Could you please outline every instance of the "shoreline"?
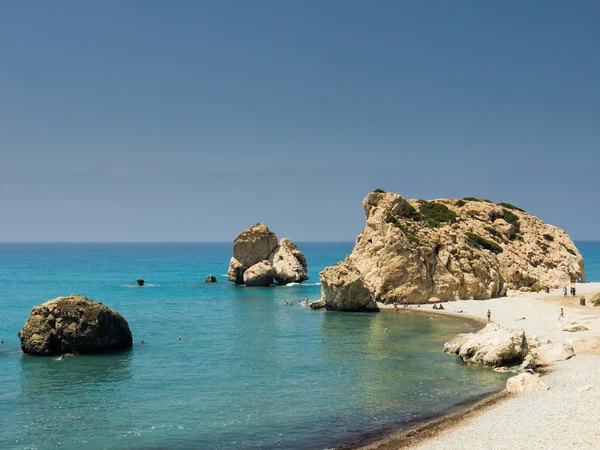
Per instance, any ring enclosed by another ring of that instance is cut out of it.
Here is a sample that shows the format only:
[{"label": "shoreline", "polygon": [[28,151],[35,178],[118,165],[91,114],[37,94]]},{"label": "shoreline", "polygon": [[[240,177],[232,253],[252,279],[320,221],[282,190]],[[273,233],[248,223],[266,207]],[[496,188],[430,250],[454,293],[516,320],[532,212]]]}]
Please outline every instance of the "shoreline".
[{"label": "shoreline", "polygon": [[[564,298],[560,288],[546,293],[512,293],[508,296],[485,300],[463,300],[443,302],[445,310],[435,310],[430,306],[399,308],[402,312],[432,313],[463,318],[485,326],[487,309],[492,310],[492,320],[506,327],[523,329],[529,338],[535,336],[541,340],[572,343],[576,357],[552,365],[540,372],[549,387],[548,391],[517,396],[509,394],[504,390],[450,413],[440,412],[441,416],[412,427],[399,429],[371,442],[340,448],[370,450],[388,450],[406,448],[422,450],[500,448],[509,438],[515,448],[595,448],[600,435],[593,425],[600,419],[600,412],[596,406],[600,397],[600,316],[600,307],[595,308],[588,303],[592,295],[600,291],[600,283],[576,283],[577,295]],[[585,424],[575,437],[565,422],[570,417]],[[574,324],[583,325],[587,330],[576,332],[563,331],[563,327]],[[542,422],[539,427],[522,427],[523,422],[531,424],[533,417]],[[552,411],[550,423],[548,417],[531,413],[546,410]],[[380,305],[382,311],[394,311],[393,305]],[[565,312],[565,320],[558,318],[561,306]],[[586,297],[586,306],[578,305],[581,297]],[[581,401],[582,394],[590,402]],[[508,426],[514,421],[514,428]],[[503,429],[510,430],[502,434]]]}]

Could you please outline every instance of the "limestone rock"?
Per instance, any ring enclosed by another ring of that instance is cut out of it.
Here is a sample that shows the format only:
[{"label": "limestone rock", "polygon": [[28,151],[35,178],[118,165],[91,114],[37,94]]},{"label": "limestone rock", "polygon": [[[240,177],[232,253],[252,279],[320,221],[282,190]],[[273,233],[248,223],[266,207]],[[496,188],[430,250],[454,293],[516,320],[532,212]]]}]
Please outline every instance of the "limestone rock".
[{"label": "limestone rock", "polygon": [[[583,258],[567,234],[559,228],[546,224],[536,217],[514,208],[488,202],[442,199],[429,202],[418,200],[407,200],[396,194],[372,191],[362,203],[366,216],[366,227],[358,237],[351,255],[344,262],[347,267],[357,271],[375,300],[385,303],[400,302],[407,297],[409,303],[421,303],[432,297],[438,297],[444,301],[464,298],[483,299],[505,295],[508,290],[530,289],[535,286],[555,288],[568,285],[572,279],[585,282]],[[325,277],[320,280],[325,285],[330,281]]]},{"label": "limestone rock", "polygon": [[458,336],[455,342],[449,341],[444,347],[445,351],[457,353],[463,361],[469,364],[497,367],[502,366],[513,366],[521,363],[527,353],[527,343],[524,331],[520,329],[510,328],[505,328],[497,323],[491,323],[478,332]]},{"label": "limestone rock", "polygon": [[279,244],[269,256],[269,260],[273,266],[275,273],[275,279],[278,284],[283,285],[290,283],[300,283],[308,279],[307,270],[307,265],[305,257],[291,240],[287,238],[283,238]]},{"label": "limestone rock", "polygon": [[88,298],[77,295],[72,295],[67,297],[60,297],[32,308],[31,315],[26,321],[23,328],[19,333],[22,351],[35,355],[51,355],[63,353],[96,353],[132,347],[132,335],[127,322],[118,312]]},{"label": "limestone rock", "polygon": [[213,275],[211,274],[207,276],[205,280],[206,283],[213,283],[217,282],[217,278]]},{"label": "limestone rock", "polygon": [[237,284],[242,284],[245,270],[261,261],[267,260],[278,244],[277,236],[264,225],[259,223],[254,226],[249,228],[238,235],[234,242],[232,256],[228,273],[228,280],[235,282]]},{"label": "limestone rock", "polygon": [[370,291],[366,286],[358,270],[352,265],[346,262],[342,262],[327,268],[320,275],[322,286],[322,299],[324,300],[326,309],[336,311],[378,311],[379,309]]},{"label": "limestone rock", "polygon": [[559,361],[563,361],[575,356],[575,353],[572,345],[568,343],[547,343],[531,350],[531,353],[534,358],[536,366],[545,366]]},{"label": "limestone rock", "polygon": [[320,300],[315,302],[310,303],[310,308],[315,310],[325,308],[326,305],[324,300]]},{"label": "limestone rock", "polygon": [[261,261],[246,270],[243,275],[243,281],[246,286],[270,286],[273,282],[273,278],[275,274],[273,267],[270,262],[266,261]]},{"label": "limestone rock", "polygon": [[142,279],[138,279],[137,282],[138,285],[140,286],[144,286],[145,281]]},{"label": "limestone rock", "polygon": [[522,373],[507,380],[506,387],[507,392],[514,394],[524,394],[534,392],[540,392],[547,391],[548,387],[540,378],[539,374]]},{"label": "limestone rock", "polygon": [[[308,279],[306,259],[297,247],[290,239],[284,238],[278,243],[277,236],[264,225],[260,223],[240,233],[234,242],[232,255],[228,272],[228,279],[238,284],[245,284],[249,286],[262,286],[271,284],[274,277],[278,284],[283,285],[294,282],[300,283]],[[259,263],[268,263],[271,274],[267,271],[265,264],[258,266]],[[253,266],[257,265],[247,277],[245,273]],[[246,279],[251,279],[250,283],[246,283]],[[266,281],[270,275],[270,280]]]}]

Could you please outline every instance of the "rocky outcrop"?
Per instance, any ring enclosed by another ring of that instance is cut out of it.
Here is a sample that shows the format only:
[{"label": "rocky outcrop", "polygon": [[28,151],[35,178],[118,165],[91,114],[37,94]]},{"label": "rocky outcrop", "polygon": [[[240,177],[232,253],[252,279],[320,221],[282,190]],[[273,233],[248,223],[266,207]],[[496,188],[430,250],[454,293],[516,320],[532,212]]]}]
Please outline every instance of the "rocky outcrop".
[{"label": "rocky outcrop", "polygon": [[540,378],[540,374],[522,373],[507,380],[506,387],[507,392],[513,394],[524,394],[534,392],[540,392],[547,391],[548,387]]},{"label": "rocky outcrop", "polygon": [[353,265],[342,262],[327,268],[320,275],[322,279],[327,279],[327,283],[322,286],[322,298],[325,304],[326,310],[341,311],[359,311],[363,312],[372,311],[378,311],[379,309],[370,291],[365,284],[358,270]]},{"label": "rocky outcrop", "polygon": [[526,337],[523,330],[514,328],[505,328],[497,323],[491,323],[477,333],[461,334],[445,344],[444,351],[458,354],[463,361],[469,364],[494,367],[518,365],[522,363],[528,351]]},{"label": "rocky outcrop", "polygon": [[[357,239],[353,251],[344,262],[345,267],[358,275],[375,300],[387,303],[408,299],[408,303],[419,303],[436,296],[442,300],[469,299],[484,299],[505,295],[507,290],[536,290],[566,286],[572,280],[584,281],[584,263],[580,253],[565,232],[509,204],[495,204],[487,201],[442,199],[433,201],[407,200],[398,195],[384,192],[371,192],[363,202],[367,226]],[[336,270],[325,270],[321,273],[322,297],[328,304],[330,287],[337,279]]]},{"label": "rocky outcrop", "polygon": [[[268,286],[275,280],[276,284],[285,285],[293,282],[300,283],[308,279],[306,259],[296,246],[290,239],[284,238],[278,243],[277,236],[264,225],[259,223],[241,233],[234,241],[232,256],[228,272],[228,279],[238,284],[245,284],[249,286]],[[248,275],[245,274],[252,269]]]},{"label": "rocky outcrop", "polygon": [[270,286],[273,282],[273,278],[275,273],[273,267],[269,261],[261,261],[246,270],[243,275],[243,281],[246,286]]},{"label": "rocky outcrop", "polygon": [[207,276],[205,280],[205,283],[213,283],[217,282],[217,278],[213,275],[211,274]]},{"label": "rocky outcrop", "polygon": [[143,279],[138,279],[137,282],[138,286],[144,286],[145,282]]},{"label": "rocky outcrop", "polygon": [[283,285],[291,283],[300,283],[308,279],[307,270],[307,264],[304,256],[290,239],[282,238],[278,246],[273,251],[269,257],[271,263],[275,272],[274,276],[277,283]]},{"label": "rocky outcrop", "polygon": [[531,350],[530,354],[532,355],[535,367],[545,366],[572,358],[575,354],[572,344],[568,343],[556,343],[548,342],[537,347]]},{"label": "rocky outcrop", "polygon": [[116,350],[132,346],[132,335],[127,322],[118,312],[88,298],[77,295],[72,295],[67,297],[60,297],[49,301],[39,306],[33,307],[30,316],[26,321],[23,328],[19,333],[22,351],[34,355],[52,355],[64,353],[96,353]]}]

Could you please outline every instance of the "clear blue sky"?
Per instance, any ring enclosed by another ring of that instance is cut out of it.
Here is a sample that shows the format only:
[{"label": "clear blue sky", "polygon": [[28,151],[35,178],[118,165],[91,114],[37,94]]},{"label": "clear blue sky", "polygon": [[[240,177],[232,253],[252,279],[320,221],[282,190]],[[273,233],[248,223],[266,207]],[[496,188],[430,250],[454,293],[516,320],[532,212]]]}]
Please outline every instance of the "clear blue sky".
[{"label": "clear blue sky", "polygon": [[0,2],[0,241],[230,241],[247,226],[262,220],[279,235],[298,240],[353,240],[365,225],[360,201],[376,186],[414,198],[477,196],[514,203],[569,232],[576,239],[600,239],[600,187],[600,1],[508,1],[237,1],[57,1]]}]

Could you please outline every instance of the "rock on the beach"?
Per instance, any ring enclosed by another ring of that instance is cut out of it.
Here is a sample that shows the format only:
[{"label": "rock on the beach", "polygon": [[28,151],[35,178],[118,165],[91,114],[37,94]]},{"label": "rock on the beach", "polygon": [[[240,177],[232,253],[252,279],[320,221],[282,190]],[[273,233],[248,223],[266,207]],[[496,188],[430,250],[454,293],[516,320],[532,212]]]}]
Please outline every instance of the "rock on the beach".
[{"label": "rock on the beach", "polygon": [[[570,238],[564,231],[514,207],[483,201],[441,199],[433,201],[407,200],[399,195],[382,192],[372,192],[362,201],[366,217],[366,228],[357,238],[353,251],[345,260],[346,265],[354,267],[375,300],[385,303],[401,302],[407,297],[409,303],[419,303],[435,296],[443,300],[466,299],[485,299],[504,295],[509,290],[536,290],[547,287],[561,287],[569,284],[572,279],[585,280],[583,258]],[[322,271],[321,284],[329,285],[331,272]]]},{"label": "rock on the beach", "polygon": [[545,366],[557,362],[566,360],[572,358],[575,354],[573,346],[568,343],[545,343],[536,348],[531,350],[531,353],[535,362],[535,366]]},{"label": "rock on the beach", "polygon": [[457,354],[459,353],[461,347],[472,337],[473,333],[460,333],[449,341],[444,344],[444,352],[448,353]]},{"label": "rock on the beach", "polygon": [[593,386],[589,385],[585,385],[576,389],[577,392],[587,392],[593,390]]},{"label": "rock on the beach", "polygon": [[563,331],[570,332],[575,332],[586,331],[589,329],[585,326],[580,324],[574,323],[573,324],[567,325],[562,328]]},{"label": "rock on the beach", "polygon": [[205,280],[206,283],[213,283],[217,282],[217,278],[213,275],[211,274],[207,276]]},{"label": "rock on the beach", "polygon": [[21,341],[21,347],[23,352],[35,355],[52,355],[64,353],[96,353],[116,350],[132,346],[132,335],[127,322],[118,312],[107,307],[86,297],[77,295],[71,295],[54,299],[32,308],[31,314],[18,334]]},{"label": "rock on the beach", "polygon": [[327,268],[320,274],[321,280],[328,280],[321,284],[322,292],[321,296],[327,310],[338,311],[361,311],[359,312],[380,311],[369,289],[365,286],[364,281],[357,269],[352,265],[345,262],[342,262]]},{"label": "rock on the beach", "polygon": [[228,272],[228,280],[235,282],[237,284],[243,284],[243,276],[245,271],[252,266],[268,258],[278,244],[277,236],[262,223],[258,223],[239,234],[234,241],[232,255]]},{"label": "rock on the beach", "polygon": [[270,262],[266,261],[262,261],[247,269],[244,273],[243,278],[244,284],[247,286],[270,286],[273,282],[273,278],[275,273],[273,267]]},{"label": "rock on the beach", "polygon": [[269,256],[268,260],[270,261],[274,269],[275,275],[275,280],[278,284],[283,285],[291,283],[300,283],[308,279],[307,270],[307,263],[305,257],[291,240],[287,238],[283,238],[278,245]]},{"label": "rock on the beach", "polygon": [[507,392],[514,394],[524,394],[534,392],[540,392],[547,391],[548,387],[540,378],[539,374],[522,373],[507,380],[506,387]]},{"label": "rock on the beach", "polygon": [[456,342],[449,341],[444,347],[447,352],[452,351],[460,356],[462,360],[469,364],[488,366],[492,367],[517,365],[521,363],[527,353],[527,343],[525,334],[522,329],[510,328],[505,328],[497,323],[491,323],[478,332],[469,334],[455,338]]}]

